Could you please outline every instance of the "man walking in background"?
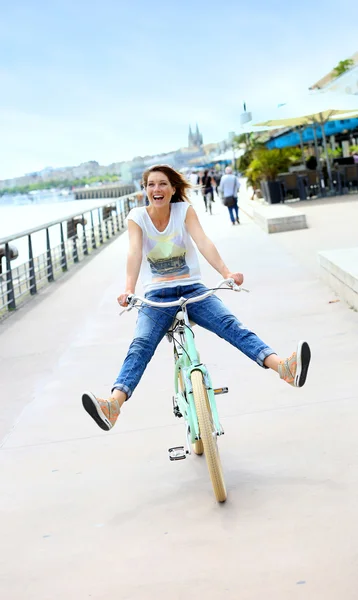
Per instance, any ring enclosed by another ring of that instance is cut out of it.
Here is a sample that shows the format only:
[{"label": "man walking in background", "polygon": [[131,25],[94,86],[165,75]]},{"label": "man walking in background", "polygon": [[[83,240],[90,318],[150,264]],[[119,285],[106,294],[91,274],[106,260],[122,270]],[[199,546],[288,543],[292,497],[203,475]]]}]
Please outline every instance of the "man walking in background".
[{"label": "man walking in background", "polygon": [[238,177],[232,173],[232,168],[226,166],[225,173],[221,179],[219,189],[222,199],[224,205],[227,206],[232,224],[235,225],[235,222],[240,224],[239,217],[239,210],[237,197],[240,187],[240,183]]}]

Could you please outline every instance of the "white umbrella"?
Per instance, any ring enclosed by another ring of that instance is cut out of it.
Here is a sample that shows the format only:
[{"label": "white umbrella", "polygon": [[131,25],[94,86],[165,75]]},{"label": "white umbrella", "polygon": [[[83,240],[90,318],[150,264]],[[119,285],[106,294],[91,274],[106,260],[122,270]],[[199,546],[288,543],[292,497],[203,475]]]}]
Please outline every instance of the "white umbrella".
[{"label": "white umbrella", "polygon": [[249,133],[257,133],[271,131],[279,129],[284,126],[278,126],[252,125],[248,123],[238,129],[237,135]]},{"label": "white umbrella", "polygon": [[332,178],[326,138],[324,130],[324,124],[330,119],[344,114],[346,118],[352,117],[358,114],[358,95],[348,94],[340,94],[333,92],[325,92],[319,91],[297,97],[294,102],[283,104],[271,111],[269,118],[263,119],[255,123],[256,126],[290,126],[292,127],[314,123],[314,134],[316,131],[316,125],[321,126],[323,144],[327,161],[327,166],[330,183],[332,185]]},{"label": "white umbrella", "polygon": [[269,118],[259,120],[254,124],[257,126],[294,126],[303,125],[314,122],[321,124],[334,117],[343,114],[353,116],[358,113],[358,95],[348,94],[340,94],[332,92],[320,92],[322,91],[305,94],[296,98],[294,102],[283,103],[271,111]]}]

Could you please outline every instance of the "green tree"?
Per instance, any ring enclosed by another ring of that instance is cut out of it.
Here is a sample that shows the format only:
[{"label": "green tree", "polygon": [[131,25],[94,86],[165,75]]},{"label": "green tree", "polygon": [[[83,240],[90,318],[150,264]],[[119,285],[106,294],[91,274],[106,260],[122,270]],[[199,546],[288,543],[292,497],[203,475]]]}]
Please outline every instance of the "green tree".
[{"label": "green tree", "polygon": [[354,61],[351,59],[347,59],[339,62],[337,66],[333,69],[333,73],[335,74],[335,77],[338,77],[351,69],[354,65]]},{"label": "green tree", "polygon": [[242,145],[245,144],[245,149],[244,153],[236,162],[236,167],[240,172],[244,173],[250,164],[253,159],[254,151],[260,148],[265,148],[264,143],[258,140],[257,134],[253,133],[249,134],[242,134],[235,137],[233,141],[234,147],[242,149]]}]

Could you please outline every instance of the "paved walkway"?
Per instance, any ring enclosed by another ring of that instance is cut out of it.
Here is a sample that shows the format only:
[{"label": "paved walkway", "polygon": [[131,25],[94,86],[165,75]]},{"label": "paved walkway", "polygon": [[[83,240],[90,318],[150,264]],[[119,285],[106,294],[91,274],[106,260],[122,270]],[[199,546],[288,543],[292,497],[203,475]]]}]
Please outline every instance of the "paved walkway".
[{"label": "paved walkway", "polygon": [[[296,231],[293,235],[290,231],[275,234],[275,241],[280,244],[283,248],[314,274],[319,275],[319,263],[317,259],[317,253],[322,250],[330,250],[342,248],[358,247],[358,193],[344,196],[284,203],[293,211],[306,214],[308,228]],[[245,190],[245,180],[243,182],[240,203],[248,215],[252,215],[252,207],[261,201],[250,201],[251,194]]]},{"label": "paved walkway", "polygon": [[[65,598],[107,600],[185,600],[193,594],[211,600],[256,600],[269,599],[356,600],[358,529],[356,502],[358,490],[357,382],[358,316],[343,303],[329,304],[332,294],[318,279],[299,253],[286,249],[279,238],[284,235],[294,248],[302,233],[267,235],[242,214],[242,226],[232,227],[225,209],[216,202],[213,216],[202,215],[203,222],[228,264],[244,273],[251,294],[222,293],[226,302],[252,329],[284,355],[291,353],[298,338],[307,338],[312,345],[313,359],[309,382],[301,391],[281,383],[275,374],[262,370],[223,341],[200,329],[196,335],[202,358],[209,365],[215,385],[228,385],[231,393],[218,399],[220,415],[226,434],[219,442],[229,494],[228,503],[218,506],[213,498],[203,458],[193,456],[176,464],[168,462],[167,447],[184,442],[184,429],[171,413],[172,363],[169,344],[164,340],[115,429],[109,433],[100,431],[84,412],[79,401],[84,387],[106,395],[118,370],[132,336],[135,314],[119,317],[115,297],[122,288],[127,240],[125,234],[0,326],[0,375],[2,444],[0,453],[1,487],[0,589],[5,600],[61,600]],[[208,266],[202,265],[206,283],[214,284],[219,276]],[[202,212],[202,201],[193,197]]]}]

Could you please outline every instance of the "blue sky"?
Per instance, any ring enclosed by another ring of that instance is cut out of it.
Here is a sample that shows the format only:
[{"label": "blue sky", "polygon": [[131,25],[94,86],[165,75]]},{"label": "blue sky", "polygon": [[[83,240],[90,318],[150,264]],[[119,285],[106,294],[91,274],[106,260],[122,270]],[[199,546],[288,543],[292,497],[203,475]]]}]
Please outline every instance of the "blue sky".
[{"label": "blue sky", "polygon": [[84,1],[54,0],[50,3],[38,0],[1,1],[0,77],[1,83],[0,106],[0,179],[11,177],[43,168],[73,165],[89,160],[97,160],[102,164],[131,159],[135,156],[168,151],[186,145],[188,125],[198,122],[204,136],[204,142],[218,141],[227,137],[229,131],[238,131],[242,103],[245,99],[249,110],[259,111],[290,98],[306,89],[339,62],[356,52],[358,7],[353,3],[339,3],[335,0],[302,0],[298,3],[269,0],[216,2],[199,0],[120,0]]}]

